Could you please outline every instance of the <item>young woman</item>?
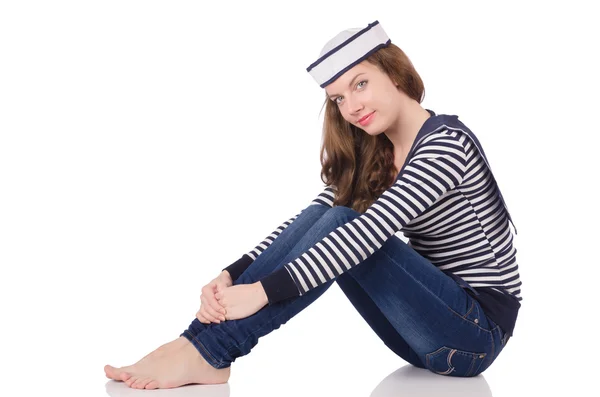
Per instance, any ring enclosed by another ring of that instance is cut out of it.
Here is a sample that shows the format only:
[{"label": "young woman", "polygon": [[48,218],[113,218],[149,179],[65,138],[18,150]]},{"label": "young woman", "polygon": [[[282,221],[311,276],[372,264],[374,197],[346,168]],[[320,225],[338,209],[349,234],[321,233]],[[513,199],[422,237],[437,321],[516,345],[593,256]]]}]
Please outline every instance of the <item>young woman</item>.
[{"label": "young woman", "polygon": [[[387,347],[408,363],[440,374],[463,377],[475,376],[486,370],[501,353],[513,331],[522,298],[510,217],[483,150],[474,133],[453,115],[438,114],[420,106],[424,96],[424,84],[405,53],[393,44],[377,20],[365,28],[345,30],[329,41],[308,71],[326,92],[326,107],[321,154],[323,175],[328,186],[304,209],[286,222],[202,289],[201,307],[191,325],[175,340],[158,348],[134,365],[120,368],[105,366],[106,376],[136,388],[170,388],[192,383],[224,383],[229,379],[231,362],[251,351],[261,337],[272,332],[319,298],[335,282]],[[409,244],[394,235],[401,230]]]}]

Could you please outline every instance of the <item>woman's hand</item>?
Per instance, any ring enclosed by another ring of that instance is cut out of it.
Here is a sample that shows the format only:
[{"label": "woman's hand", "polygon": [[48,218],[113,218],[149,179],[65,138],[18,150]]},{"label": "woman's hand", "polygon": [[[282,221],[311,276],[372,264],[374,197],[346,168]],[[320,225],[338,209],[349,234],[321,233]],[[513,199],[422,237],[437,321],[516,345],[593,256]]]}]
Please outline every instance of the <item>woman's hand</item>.
[{"label": "woman's hand", "polygon": [[216,293],[215,296],[221,306],[225,308],[226,312],[225,319],[232,320],[244,318],[253,315],[263,307],[268,304],[268,298],[260,282],[256,282],[252,284],[239,284],[225,289]]},{"label": "woman's hand", "polygon": [[232,287],[233,283],[230,274],[226,271],[222,271],[218,276],[202,288],[202,293],[200,297],[201,302],[201,306],[196,314],[196,318],[201,322],[209,325],[211,322],[218,323],[225,320],[226,309],[219,303],[215,297],[215,293],[224,290],[228,287]]}]

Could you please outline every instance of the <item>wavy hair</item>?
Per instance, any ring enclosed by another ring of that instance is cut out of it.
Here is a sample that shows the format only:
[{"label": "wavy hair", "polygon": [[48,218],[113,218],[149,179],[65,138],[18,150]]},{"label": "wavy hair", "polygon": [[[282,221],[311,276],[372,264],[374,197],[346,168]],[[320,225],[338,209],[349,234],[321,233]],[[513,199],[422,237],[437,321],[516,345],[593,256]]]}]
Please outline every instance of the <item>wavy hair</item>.
[{"label": "wavy hair", "polygon": [[[393,185],[399,172],[394,163],[393,144],[384,133],[372,136],[346,121],[341,114],[336,104],[325,96],[325,113],[323,125],[323,139],[320,152],[321,172],[321,179],[327,186],[331,186],[336,190],[333,206],[343,205],[351,208],[360,213],[364,213],[371,204],[386,190]],[[386,47],[381,48],[368,57],[366,61],[376,66],[390,77],[407,96],[421,103],[424,97],[424,85],[410,60],[400,48],[391,43]]]}]

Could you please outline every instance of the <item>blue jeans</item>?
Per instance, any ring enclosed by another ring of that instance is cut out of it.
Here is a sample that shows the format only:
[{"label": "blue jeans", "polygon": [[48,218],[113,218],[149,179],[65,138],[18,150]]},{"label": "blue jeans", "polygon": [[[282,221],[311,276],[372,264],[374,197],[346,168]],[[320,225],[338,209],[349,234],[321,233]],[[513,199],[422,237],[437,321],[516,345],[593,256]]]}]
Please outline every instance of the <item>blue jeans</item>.
[{"label": "blue jeans", "polygon": [[[459,283],[447,275],[396,236],[392,236],[380,249],[352,269],[300,296],[287,299],[264,307],[255,314],[242,319],[206,324],[194,319],[187,330],[180,334],[190,341],[209,364],[216,368],[229,367],[236,358],[248,354],[261,337],[277,329],[321,296],[336,281],[351,303],[374,331],[391,350],[410,364],[444,375],[467,377],[477,375],[487,369],[503,349],[506,341],[503,330],[486,316],[477,301],[471,297]],[[344,206],[328,207],[313,203],[303,211],[248,268],[233,285],[253,283],[295,259],[336,228],[358,217],[360,213]]]}]

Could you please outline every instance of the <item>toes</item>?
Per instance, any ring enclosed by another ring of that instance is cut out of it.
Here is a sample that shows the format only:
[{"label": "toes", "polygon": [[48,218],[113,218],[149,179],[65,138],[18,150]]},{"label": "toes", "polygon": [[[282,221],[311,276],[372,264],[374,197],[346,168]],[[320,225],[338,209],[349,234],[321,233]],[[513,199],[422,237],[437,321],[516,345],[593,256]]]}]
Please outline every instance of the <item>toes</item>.
[{"label": "toes", "polygon": [[[138,378],[137,376],[129,374],[130,373],[125,373],[127,378],[128,379],[124,380],[126,384],[130,387],[132,386],[132,385]],[[122,374],[122,380],[124,376]]]},{"label": "toes", "polygon": [[158,386],[158,381],[154,380],[151,380],[145,387],[145,389],[157,389],[159,385]]},{"label": "toes", "polygon": [[138,387],[139,389],[138,385],[140,381],[140,378],[137,378],[133,383],[132,381],[131,388],[137,389]]},{"label": "toes", "polygon": [[139,378],[133,385],[133,387],[137,389],[144,389],[146,385],[152,381],[152,379],[148,378]]},{"label": "toes", "polygon": [[109,365],[105,365],[104,370],[107,378],[108,378],[115,380],[120,380],[119,373],[118,369]]},{"label": "toes", "polygon": [[127,381],[131,378],[132,374],[128,372],[121,372],[118,376],[121,381]]}]

